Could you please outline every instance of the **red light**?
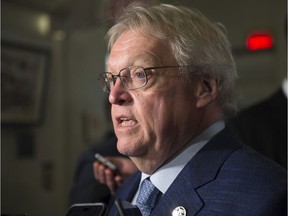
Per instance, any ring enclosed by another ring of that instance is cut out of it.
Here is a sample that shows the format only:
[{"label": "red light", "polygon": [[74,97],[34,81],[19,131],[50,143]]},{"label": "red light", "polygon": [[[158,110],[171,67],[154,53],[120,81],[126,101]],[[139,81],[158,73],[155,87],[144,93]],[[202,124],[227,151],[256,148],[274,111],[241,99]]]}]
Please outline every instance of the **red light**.
[{"label": "red light", "polygon": [[254,51],[259,50],[268,49],[272,48],[273,44],[273,41],[272,36],[266,33],[254,33],[247,38],[246,42],[246,46],[248,50]]}]

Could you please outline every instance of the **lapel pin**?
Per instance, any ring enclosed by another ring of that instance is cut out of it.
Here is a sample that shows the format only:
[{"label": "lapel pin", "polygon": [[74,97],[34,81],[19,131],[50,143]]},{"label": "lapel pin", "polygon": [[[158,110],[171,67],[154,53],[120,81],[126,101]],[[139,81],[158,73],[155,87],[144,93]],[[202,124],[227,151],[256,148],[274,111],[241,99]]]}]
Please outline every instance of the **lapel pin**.
[{"label": "lapel pin", "polygon": [[172,216],[186,216],[186,210],[183,206],[179,206],[175,208],[172,213]]}]

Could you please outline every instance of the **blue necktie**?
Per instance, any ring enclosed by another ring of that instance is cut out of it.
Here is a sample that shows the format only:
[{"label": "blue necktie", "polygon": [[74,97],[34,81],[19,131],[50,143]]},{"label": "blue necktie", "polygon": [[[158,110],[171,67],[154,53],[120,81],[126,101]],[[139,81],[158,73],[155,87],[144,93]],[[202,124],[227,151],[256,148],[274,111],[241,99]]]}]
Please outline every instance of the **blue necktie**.
[{"label": "blue necktie", "polygon": [[136,203],[136,204],[140,210],[143,216],[149,216],[156,204],[156,199],[158,195],[160,192],[153,184],[149,179],[145,179],[141,184],[140,191],[137,198]]}]

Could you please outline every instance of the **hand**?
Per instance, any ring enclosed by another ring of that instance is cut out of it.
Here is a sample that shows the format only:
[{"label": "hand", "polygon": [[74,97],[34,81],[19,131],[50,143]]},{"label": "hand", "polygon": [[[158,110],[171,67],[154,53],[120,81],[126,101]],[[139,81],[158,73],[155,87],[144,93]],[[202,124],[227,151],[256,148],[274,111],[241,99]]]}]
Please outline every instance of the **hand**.
[{"label": "hand", "polygon": [[126,178],[133,174],[138,170],[136,166],[134,164],[129,158],[119,157],[105,157],[114,164],[117,168],[117,172],[115,172],[106,166],[96,160],[93,165],[93,170],[95,178],[101,183],[107,185],[112,195],[113,193],[114,195],[117,189]]}]

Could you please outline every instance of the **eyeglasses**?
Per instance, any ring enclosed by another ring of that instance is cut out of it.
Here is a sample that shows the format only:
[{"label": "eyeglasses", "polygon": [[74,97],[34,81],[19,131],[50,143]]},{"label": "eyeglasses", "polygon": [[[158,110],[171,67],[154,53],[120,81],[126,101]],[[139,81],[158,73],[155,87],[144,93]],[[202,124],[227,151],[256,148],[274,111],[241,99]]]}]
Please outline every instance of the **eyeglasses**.
[{"label": "eyeglasses", "polygon": [[100,74],[99,79],[101,81],[102,87],[104,92],[110,93],[112,89],[116,82],[117,77],[119,77],[122,83],[125,87],[128,90],[132,90],[141,88],[145,86],[148,82],[148,75],[146,71],[149,70],[155,69],[172,68],[187,67],[185,66],[171,66],[151,67],[147,67],[145,68],[141,66],[132,66],[125,68],[121,69],[117,75],[115,75],[109,72],[105,72]]}]

